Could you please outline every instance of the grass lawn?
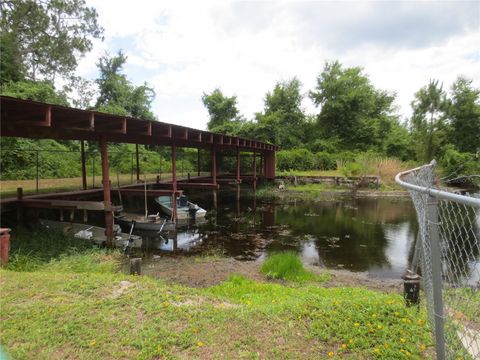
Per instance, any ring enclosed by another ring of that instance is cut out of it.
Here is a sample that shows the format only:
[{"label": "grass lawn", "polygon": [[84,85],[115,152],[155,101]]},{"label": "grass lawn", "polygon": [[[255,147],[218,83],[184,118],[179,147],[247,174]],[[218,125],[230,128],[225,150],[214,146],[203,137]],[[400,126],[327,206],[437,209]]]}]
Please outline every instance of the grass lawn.
[{"label": "grass lawn", "polygon": [[29,272],[0,270],[0,284],[2,291],[0,302],[1,315],[0,336],[2,345],[13,359],[109,359],[208,358],[287,359],[350,358],[354,359],[383,358],[427,358],[431,356],[431,338],[424,309],[405,308],[401,295],[380,293],[358,288],[323,288],[321,282],[289,283],[261,283],[237,275],[217,286],[201,289],[167,285],[152,278],[125,275],[116,270],[119,254],[87,250],[81,253],[59,257]]}]

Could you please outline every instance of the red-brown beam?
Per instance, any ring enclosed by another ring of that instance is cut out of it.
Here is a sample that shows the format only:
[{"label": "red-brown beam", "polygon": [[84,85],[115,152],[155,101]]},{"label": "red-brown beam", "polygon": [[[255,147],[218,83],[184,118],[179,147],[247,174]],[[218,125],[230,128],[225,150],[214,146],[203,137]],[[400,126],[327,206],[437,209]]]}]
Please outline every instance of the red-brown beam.
[{"label": "red-brown beam", "polygon": [[[110,185],[109,172],[108,149],[107,144],[106,137],[102,136],[100,140],[101,153],[102,171],[102,178],[104,198],[104,202],[106,207],[111,207],[111,202]],[[113,215],[112,211],[105,211],[105,233],[107,240],[107,247],[113,247]]]},{"label": "red-brown beam", "polygon": [[253,152],[253,163],[252,167],[253,167],[253,187],[254,193],[256,190],[256,152]]},{"label": "red-brown beam", "polygon": [[211,165],[211,171],[212,181],[215,185],[217,183],[216,158],[216,147],[214,146],[212,146],[211,154],[212,158]]},{"label": "red-brown beam", "polygon": [[240,181],[240,151],[239,147],[237,147],[236,152],[236,179],[239,183]]},{"label": "red-brown beam", "polygon": [[176,170],[176,149],[175,144],[173,141],[172,148],[172,185],[173,189],[172,198],[172,213],[173,221],[176,222],[177,213],[176,200],[177,185]]}]

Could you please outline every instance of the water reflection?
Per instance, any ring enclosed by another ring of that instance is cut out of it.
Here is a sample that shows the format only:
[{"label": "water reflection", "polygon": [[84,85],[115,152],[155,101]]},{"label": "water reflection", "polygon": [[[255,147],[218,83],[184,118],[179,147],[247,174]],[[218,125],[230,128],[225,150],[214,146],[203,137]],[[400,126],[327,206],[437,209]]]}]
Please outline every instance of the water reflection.
[{"label": "water reflection", "polygon": [[[414,209],[409,198],[392,199],[386,198],[340,199],[315,203],[301,202],[280,205],[260,203],[254,199],[242,196],[239,202],[237,192],[220,192],[216,198],[207,193],[191,196],[192,200],[208,210],[206,224],[189,224],[173,233],[166,234],[162,240],[157,234],[140,234],[145,238],[142,247],[143,254],[164,251],[178,253],[199,253],[213,251],[242,260],[254,260],[261,259],[274,251],[289,250],[297,252],[305,263],[331,268],[341,268],[353,271],[365,271],[376,277],[399,278],[418,254],[415,250],[418,236],[418,227]],[[455,258],[467,265],[460,271],[459,276],[478,271],[478,250],[471,259],[463,259],[463,253]],[[450,242],[453,251],[459,242]],[[478,222],[478,218],[472,217],[472,223]],[[452,264],[454,268],[459,269],[458,264]]]}]

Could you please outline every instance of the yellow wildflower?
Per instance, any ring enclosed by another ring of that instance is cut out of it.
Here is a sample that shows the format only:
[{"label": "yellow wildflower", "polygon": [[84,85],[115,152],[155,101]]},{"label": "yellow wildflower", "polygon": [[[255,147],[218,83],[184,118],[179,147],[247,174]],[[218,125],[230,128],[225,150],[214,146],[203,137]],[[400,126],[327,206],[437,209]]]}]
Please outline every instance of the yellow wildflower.
[{"label": "yellow wildflower", "polygon": [[407,342],[406,341],[406,339],[402,338],[400,338],[400,342],[403,343]]},{"label": "yellow wildflower", "polygon": [[347,347],[348,346],[344,343],[341,345],[342,349],[346,349]]},{"label": "yellow wildflower", "polygon": [[377,327],[379,330],[382,330],[383,326],[380,324],[378,324]]},{"label": "yellow wildflower", "polygon": [[359,327],[361,325],[358,323],[354,323],[355,328],[356,327]]},{"label": "yellow wildflower", "polygon": [[90,346],[92,347],[96,345],[96,340],[94,340],[90,342]]},{"label": "yellow wildflower", "polygon": [[327,355],[330,357],[333,357],[334,356],[334,352],[330,351],[330,353],[329,351]]},{"label": "yellow wildflower", "polygon": [[198,347],[202,347],[204,345],[203,342],[200,341],[197,343]]}]

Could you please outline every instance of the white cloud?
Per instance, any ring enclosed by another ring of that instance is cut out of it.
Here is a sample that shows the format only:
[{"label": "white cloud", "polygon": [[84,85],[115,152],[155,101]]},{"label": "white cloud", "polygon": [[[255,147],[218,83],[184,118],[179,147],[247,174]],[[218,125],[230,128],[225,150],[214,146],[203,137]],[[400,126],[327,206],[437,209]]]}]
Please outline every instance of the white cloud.
[{"label": "white cloud", "polygon": [[[437,2],[431,18],[427,18],[428,3],[422,2],[421,11],[413,18],[431,25],[433,31],[445,30],[440,34],[428,34],[428,27],[418,23],[405,22],[405,26],[421,29],[418,42],[405,38],[416,34],[397,30],[385,21],[380,22],[385,29],[385,37],[375,33],[383,28],[368,26],[368,22],[380,17],[384,8],[392,12],[392,7],[380,6],[376,3],[358,3],[290,2],[210,2],[206,1],[174,2],[138,0],[134,3],[110,0],[92,1],[88,3],[98,9],[100,22],[105,28],[106,43],[96,44],[94,52],[81,62],[80,74],[92,74],[97,59],[106,49],[112,53],[118,50],[113,46],[121,46],[129,57],[125,72],[134,74],[137,82],[146,81],[153,86],[157,94],[153,109],[161,121],[177,123],[205,129],[208,115],[201,102],[202,93],[220,87],[226,95],[237,94],[240,112],[250,119],[255,112],[262,110],[265,93],[271,90],[276,82],[296,76],[303,82],[305,92],[313,88],[325,61],[338,59],[347,66],[363,66],[375,86],[397,92],[401,113],[404,117],[410,114],[409,104],[415,92],[432,78],[441,79],[448,87],[459,73],[472,78],[479,87],[480,69],[478,18],[451,3],[442,7]],[[434,17],[444,18],[446,12],[462,18],[442,27]],[[399,13],[406,19],[411,19],[416,7],[401,5]],[[304,106],[311,112],[316,111],[307,98]],[[477,23],[476,29],[467,31],[461,25],[468,22],[470,30]],[[389,34],[395,34],[389,43],[384,38]],[[402,26],[402,20],[396,19],[395,26]],[[345,19],[355,19],[354,27]],[[356,31],[348,38],[348,32]]]}]

